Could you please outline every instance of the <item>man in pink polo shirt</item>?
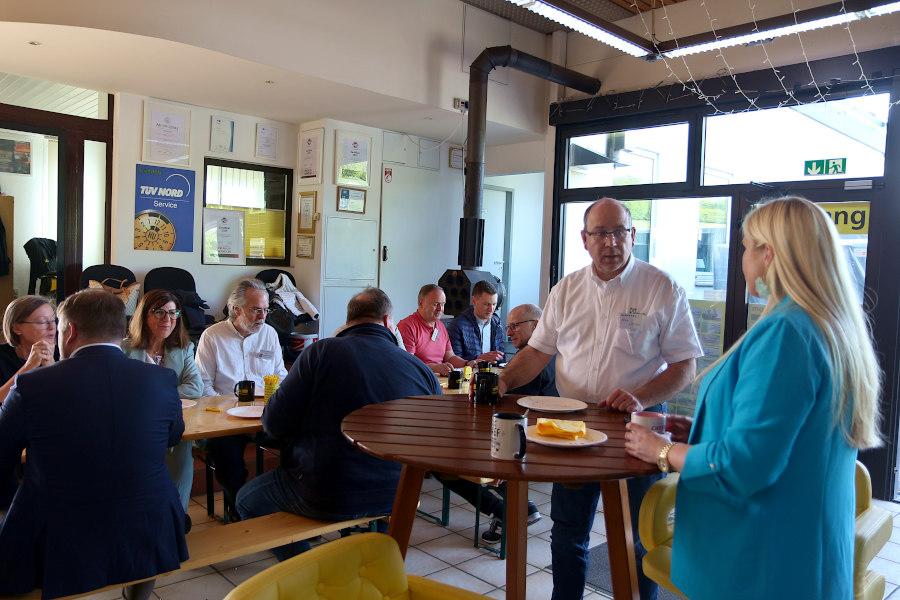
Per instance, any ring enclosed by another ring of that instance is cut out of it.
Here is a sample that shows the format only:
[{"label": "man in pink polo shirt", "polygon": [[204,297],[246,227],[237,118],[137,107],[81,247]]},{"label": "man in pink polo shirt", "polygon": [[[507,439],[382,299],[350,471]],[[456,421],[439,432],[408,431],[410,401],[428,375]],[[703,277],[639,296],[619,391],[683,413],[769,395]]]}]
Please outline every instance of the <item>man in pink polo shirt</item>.
[{"label": "man in pink polo shirt", "polygon": [[447,299],[442,288],[434,284],[427,284],[421,288],[418,294],[418,310],[400,321],[398,327],[407,351],[416,356],[438,375],[447,376],[454,367],[463,367],[470,363],[454,354],[446,328],[440,320]]}]

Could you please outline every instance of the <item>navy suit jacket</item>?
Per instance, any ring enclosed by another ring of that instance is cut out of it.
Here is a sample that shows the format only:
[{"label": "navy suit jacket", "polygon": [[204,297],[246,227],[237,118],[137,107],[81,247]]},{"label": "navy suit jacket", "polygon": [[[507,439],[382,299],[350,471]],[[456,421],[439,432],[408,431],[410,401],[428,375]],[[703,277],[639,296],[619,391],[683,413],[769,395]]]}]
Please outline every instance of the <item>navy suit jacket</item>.
[{"label": "navy suit jacket", "polygon": [[184,513],[165,464],[166,449],[179,441],[184,427],[175,373],[126,357],[119,348],[108,346],[82,347],[73,357],[20,376],[0,410],[0,474],[7,473],[21,460],[22,449],[28,449],[24,479],[4,520],[0,524],[0,594],[23,593],[41,586],[44,599],[84,592],[108,585],[149,577],[175,569],[188,557],[184,536]]}]

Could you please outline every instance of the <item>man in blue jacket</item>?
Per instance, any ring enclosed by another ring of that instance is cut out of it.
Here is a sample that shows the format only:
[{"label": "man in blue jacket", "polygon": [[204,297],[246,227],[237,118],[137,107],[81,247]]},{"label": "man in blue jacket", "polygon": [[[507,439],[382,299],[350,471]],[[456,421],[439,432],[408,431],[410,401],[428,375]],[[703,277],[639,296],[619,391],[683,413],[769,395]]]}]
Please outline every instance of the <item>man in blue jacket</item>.
[{"label": "man in blue jacket", "polygon": [[[320,520],[342,520],[390,513],[399,479],[401,464],[372,457],[354,448],[341,432],[341,422],[349,413],[364,406],[413,395],[441,395],[441,389],[435,376],[422,361],[398,346],[393,335],[392,305],[386,294],[378,288],[367,288],[348,302],[346,327],[335,337],[319,341],[305,350],[293,365],[286,379],[270,399],[262,418],[266,434],[287,443],[282,454],[282,465],[250,481],[238,493],[236,505],[241,518],[249,518],[284,510]],[[309,549],[307,542],[298,542],[272,550],[280,561]]]},{"label": "man in blue jacket", "polygon": [[[0,595],[21,594],[40,586],[44,599],[79,594],[110,585],[149,578],[176,569],[188,556],[184,535],[185,515],[164,461],[168,448],[178,443],[185,428],[174,371],[125,357],[119,345],[124,335],[124,304],[105,290],[84,290],[67,298],[58,308],[60,362],[20,375],[0,409],[0,474],[8,472],[21,461],[22,449],[27,447],[27,463],[24,478],[5,518],[0,520]],[[153,580],[131,586],[124,594],[130,600],[152,597]]]},{"label": "man in blue jacket", "polygon": [[488,281],[478,281],[472,288],[472,304],[454,318],[447,328],[453,350],[456,355],[467,361],[501,362],[504,357],[504,328],[499,317],[495,312],[498,302],[498,292],[496,287]]}]

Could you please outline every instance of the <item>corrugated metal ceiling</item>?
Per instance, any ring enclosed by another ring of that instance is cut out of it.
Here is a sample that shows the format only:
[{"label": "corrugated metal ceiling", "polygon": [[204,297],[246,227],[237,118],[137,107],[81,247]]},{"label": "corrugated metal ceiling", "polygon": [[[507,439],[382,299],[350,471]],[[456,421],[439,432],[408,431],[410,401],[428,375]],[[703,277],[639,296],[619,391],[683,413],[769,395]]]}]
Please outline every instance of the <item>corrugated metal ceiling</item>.
[{"label": "corrugated metal ceiling", "polygon": [[0,103],[25,107],[90,118],[100,118],[101,108],[101,95],[106,102],[106,95],[94,90],[90,90],[67,85],[4,73],[0,73]]}]

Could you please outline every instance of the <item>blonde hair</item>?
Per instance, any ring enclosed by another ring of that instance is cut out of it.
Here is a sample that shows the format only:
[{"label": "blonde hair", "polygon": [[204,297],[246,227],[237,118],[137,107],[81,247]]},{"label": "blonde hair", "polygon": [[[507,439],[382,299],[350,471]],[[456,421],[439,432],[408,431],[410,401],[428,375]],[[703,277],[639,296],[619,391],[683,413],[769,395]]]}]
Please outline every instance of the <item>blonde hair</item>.
[{"label": "blonde hair", "polygon": [[[853,285],[835,226],[825,210],[802,197],[782,197],[761,204],[749,213],[743,222],[743,233],[748,242],[757,247],[765,245],[772,249],[773,259],[763,278],[771,296],[762,317],[787,295],[806,312],[822,332],[830,358],[830,370],[833,374],[833,410],[835,421],[840,426],[847,441],[852,447],[862,449],[880,446],[878,401],[881,385],[881,371],[877,361],[866,319],[853,290]],[[742,343],[742,337],[713,366],[731,354]]]}]

